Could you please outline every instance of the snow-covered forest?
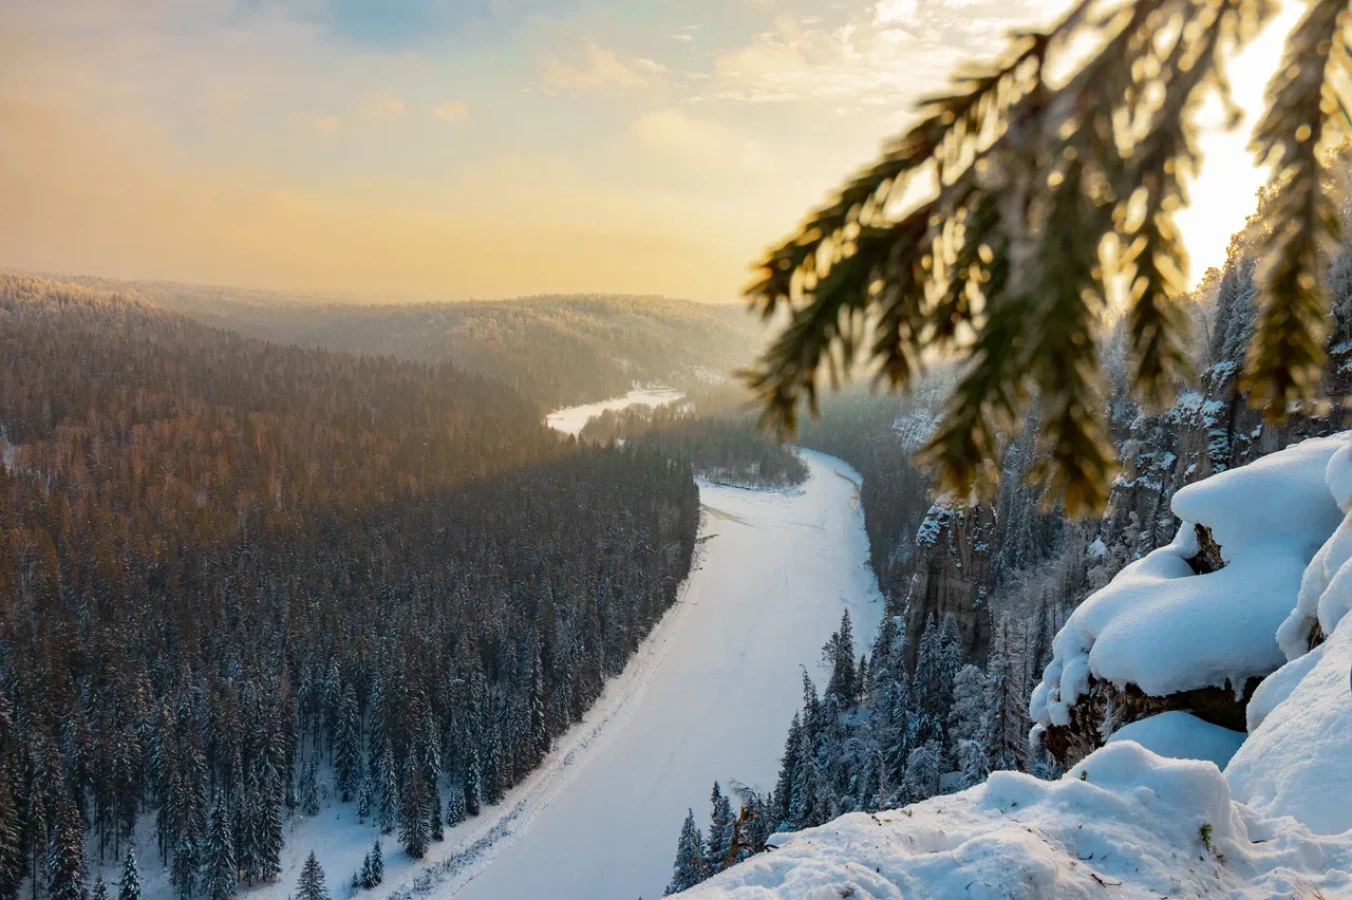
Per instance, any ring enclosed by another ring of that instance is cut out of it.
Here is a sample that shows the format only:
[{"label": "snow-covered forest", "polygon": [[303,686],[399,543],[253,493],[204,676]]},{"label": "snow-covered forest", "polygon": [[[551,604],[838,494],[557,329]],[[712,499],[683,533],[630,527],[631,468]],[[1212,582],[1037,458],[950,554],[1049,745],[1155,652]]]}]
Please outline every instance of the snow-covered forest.
[{"label": "snow-covered forest", "polygon": [[394,833],[408,858],[422,857],[450,824],[495,803],[546,756],[554,739],[580,719],[671,605],[691,563],[700,510],[689,465],[659,451],[581,446],[546,429],[535,406],[508,387],[450,367],[283,347],[200,325],[136,299],[19,275],[0,278],[0,696],[0,895],[76,900],[100,883],[139,865],[139,884],[159,896],[219,898],[279,878],[293,825],[336,797],[375,834]]}]

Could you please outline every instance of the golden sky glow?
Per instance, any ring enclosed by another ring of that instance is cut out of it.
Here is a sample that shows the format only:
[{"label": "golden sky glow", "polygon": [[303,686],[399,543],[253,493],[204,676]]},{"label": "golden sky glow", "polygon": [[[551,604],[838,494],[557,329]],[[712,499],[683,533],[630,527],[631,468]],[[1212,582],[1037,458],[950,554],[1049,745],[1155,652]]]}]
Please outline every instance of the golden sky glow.
[{"label": "golden sky glow", "polygon": [[[1055,9],[1029,0],[850,0],[832,5],[779,0],[698,0],[623,4],[570,0],[414,0],[388,3],[336,0],[7,0],[0,22],[0,254],[0,266],[440,300],[581,291],[643,292],[718,301],[736,298],[754,258],[905,122],[911,101],[940,84],[957,60],[997,50],[1010,26],[1043,18]],[[1258,183],[1241,134],[1205,139],[1208,164],[1183,223],[1196,275],[1222,259],[1228,238],[1250,210]],[[1241,101],[1255,103],[1275,61],[1279,34],[1271,34],[1232,72]]]}]

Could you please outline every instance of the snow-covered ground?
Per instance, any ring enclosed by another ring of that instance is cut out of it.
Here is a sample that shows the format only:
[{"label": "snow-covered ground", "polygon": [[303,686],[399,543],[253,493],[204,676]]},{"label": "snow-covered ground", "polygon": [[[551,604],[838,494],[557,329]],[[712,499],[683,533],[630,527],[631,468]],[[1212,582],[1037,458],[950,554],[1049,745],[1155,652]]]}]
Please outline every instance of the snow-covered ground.
[{"label": "snow-covered ground", "polygon": [[684,395],[681,391],[665,389],[639,389],[630,391],[627,395],[591,404],[563,409],[550,413],[546,418],[547,425],[555,430],[577,437],[588,420],[608,410],[617,411],[636,405],[655,407],[683,399]]},{"label": "snow-covered ground", "polygon": [[1293,819],[1264,819],[1233,801],[1227,780],[1211,762],[1165,759],[1128,740],[1100,749],[1054,783],[1016,772],[996,772],[983,784],[953,796],[939,797],[898,810],[845,815],[814,829],[771,838],[777,849],[756,856],[680,896],[692,900],[951,900],[1122,900],[1214,897],[1229,900],[1328,900],[1352,896],[1352,841],[1315,834]]}]

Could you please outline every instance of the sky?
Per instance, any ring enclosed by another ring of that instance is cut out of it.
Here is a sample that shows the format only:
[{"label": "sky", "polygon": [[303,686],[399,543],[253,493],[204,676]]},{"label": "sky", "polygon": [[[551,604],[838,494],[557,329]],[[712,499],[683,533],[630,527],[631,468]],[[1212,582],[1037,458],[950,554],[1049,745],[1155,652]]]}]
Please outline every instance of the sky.
[{"label": "sky", "polygon": [[[1042,21],[1059,3],[1030,0],[350,0],[3,0],[0,30],[0,266],[279,289],[454,300],[560,292],[654,293],[709,301],[736,300],[756,257],[907,123],[914,100],[942,85],[957,61],[998,52],[1011,26]],[[1239,135],[1204,140],[1209,162],[1182,223],[1197,275],[1222,260],[1229,235],[1251,209],[1259,182]],[[1234,66],[1240,101],[1256,100],[1272,64]],[[1250,54],[1275,61],[1275,40]]]}]

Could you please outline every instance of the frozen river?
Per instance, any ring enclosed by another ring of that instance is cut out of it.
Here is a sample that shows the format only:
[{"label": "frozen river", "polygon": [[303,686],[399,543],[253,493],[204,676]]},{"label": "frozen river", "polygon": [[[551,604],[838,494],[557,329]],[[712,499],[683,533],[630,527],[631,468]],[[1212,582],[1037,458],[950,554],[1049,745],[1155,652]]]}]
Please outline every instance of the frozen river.
[{"label": "frozen river", "polygon": [[859,638],[870,640],[881,615],[881,604],[867,558],[866,539],[857,501],[858,474],[836,458],[804,451],[811,479],[795,492],[766,492],[700,484],[704,512],[698,560],[678,603],[580,727],[581,742],[570,732],[553,758],[500,806],[503,828],[485,838],[427,890],[428,896],[488,900],[507,898],[627,900],[659,897],[669,878],[678,829],[688,806],[706,820],[711,782],[739,780],[760,790],[772,787],[788,723],[801,700],[799,668],[806,664],[820,685],[820,649],[848,607]]}]

